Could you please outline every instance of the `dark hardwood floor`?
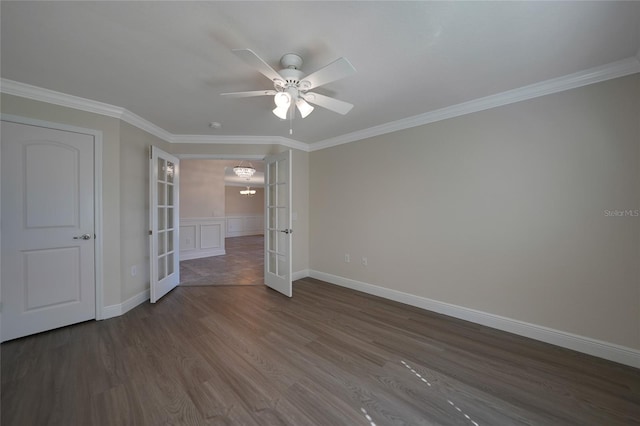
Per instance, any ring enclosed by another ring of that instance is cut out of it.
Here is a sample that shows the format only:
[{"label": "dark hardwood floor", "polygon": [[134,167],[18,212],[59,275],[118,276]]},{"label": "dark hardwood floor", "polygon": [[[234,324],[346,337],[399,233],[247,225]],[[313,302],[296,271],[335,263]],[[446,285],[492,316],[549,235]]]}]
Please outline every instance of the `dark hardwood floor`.
[{"label": "dark hardwood floor", "polygon": [[84,323],[1,344],[2,387],[1,404],[2,425],[361,425],[640,425],[640,371],[607,361],[309,279],[296,281],[292,300],[262,286],[178,287],[154,306],[147,303],[118,318]]},{"label": "dark hardwood floor", "polygon": [[253,235],[251,236],[234,237],[225,239],[225,255],[215,256],[197,259],[186,260],[180,261],[181,286],[231,285],[264,285],[264,235]]}]

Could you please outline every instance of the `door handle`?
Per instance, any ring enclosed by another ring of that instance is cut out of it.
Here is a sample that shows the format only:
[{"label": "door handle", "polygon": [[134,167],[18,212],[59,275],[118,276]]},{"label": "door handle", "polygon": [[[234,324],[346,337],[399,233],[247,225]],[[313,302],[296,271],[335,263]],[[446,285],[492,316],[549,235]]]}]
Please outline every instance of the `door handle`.
[{"label": "door handle", "polygon": [[286,234],[290,234],[294,231],[291,229],[287,229],[283,230],[280,230],[280,232],[282,232]]},{"label": "door handle", "polygon": [[91,239],[91,235],[87,233],[80,236],[76,236],[72,238],[74,239],[81,240],[87,240]]}]

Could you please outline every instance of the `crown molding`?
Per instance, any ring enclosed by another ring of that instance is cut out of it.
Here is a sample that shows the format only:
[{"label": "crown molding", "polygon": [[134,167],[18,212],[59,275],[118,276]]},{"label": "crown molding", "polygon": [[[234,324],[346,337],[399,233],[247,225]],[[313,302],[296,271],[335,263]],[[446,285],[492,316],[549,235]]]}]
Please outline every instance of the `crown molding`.
[{"label": "crown molding", "polygon": [[237,145],[246,144],[267,145],[277,144],[308,152],[310,148],[308,144],[296,140],[278,136],[229,136],[207,135],[174,135],[145,119],[124,108],[51,90],[3,78],[0,81],[0,92],[21,97],[44,102],[119,119],[170,143],[219,144],[233,144]]},{"label": "crown molding", "polygon": [[311,152],[389,133],[464,115],[518,102],[542,96],[560,92],[592,84],[640,72],[640,50],[637,56],[631,57],[618,61],[571,74],[469,101],[410,117],[320,141],[311,144],[310,148]]},{"label": "crown molding", "polygon": [[261,161],[265,159],[265,155],[255,154],[175,154],[176,157],[182,160],[197,159],[224,160],[238,160],[257,161]]},{"label": "crown molding", "polygon": [[123,114],[124,109],[120,107],[67,94],[23,83],[3,78],[0,81],[0,91],[3,93],[71,108],[120,119]]},{"label": "crown molding", "polygon": [[618,61],[560,77],[439,109],[309,144],[292,139],[279,136],[230,136],[208,135],[174,135],[145,119],[121,107],[58,92],[7,79],[0,79],[0,92],[120,119],[136,127],[170,143],[215,144],[229,144],[240,145],[244,144],[265,145],[276,144],[303,151],[310,152],[427,124],[464,115],[576,88],[640,72],[640,50],[637,55]]},{"label": "crown molding", "polygon": [[262,145],[269,145],[274,144],[286,146],[291,148],[309,152],[311,145],[296,140],[279,136],[252,136],[248,135],[244,136],[230,135],[173,135],[173,143],[186,144],[222,144],[245,145],[249,144]]},{"label": "crown molding", "polygon": [[170,143],[174,143],[174,135],[167,131],[137,115],[128,110],[124,109],[120,119],[136,127]]},{"label": "crown molding", "polygon": [[168,142],[173,142],[173,135],[165,130],[124,108],[47,89],[3,78],[0,81],[0,91],[4,93],[43,102],[119,119],[162,139]]}]

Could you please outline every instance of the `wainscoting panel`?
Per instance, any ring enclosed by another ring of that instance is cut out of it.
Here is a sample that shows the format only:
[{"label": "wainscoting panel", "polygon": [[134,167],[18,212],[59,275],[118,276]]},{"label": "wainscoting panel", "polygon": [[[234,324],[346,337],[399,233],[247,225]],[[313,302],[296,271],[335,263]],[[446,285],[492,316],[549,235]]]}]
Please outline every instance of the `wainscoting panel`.
[{"label": "wainscoting panel", "polygon": [[187,250],[196,250],[196,233],[197,225],[180,225],[180,249],[181,253]]},{"label": "wainscoting panel", "polygon": [[243,223],[244,221],[242,217],[228,217],[226,220],[227,229],[227,233],[229,237],[234,236],[239,236],[233,234],[238,234],[243,232]]},{"label": "wainscoting panel", "polygon": [[187,260],[226,254],[225,247],[225,236],[226,222],[225,218],[186,218],[180,220],[180,260]]},{"label": "wainscoting panel", "polygon": [[224,238],[220,237],[224,235],[223,224],[221,223],[217,223],[215,224],[204,224],[200,226],[200,239],[201,243],[200,248],[205,249],[209,249],[220,248],[224,246]]},{"label": "wainscoting panel", "polygon": [[232,216],[226,218],[226,237],[233,237],[253,235],[259,235],[264,233],[264,215],[252,215],[250,216]]}]

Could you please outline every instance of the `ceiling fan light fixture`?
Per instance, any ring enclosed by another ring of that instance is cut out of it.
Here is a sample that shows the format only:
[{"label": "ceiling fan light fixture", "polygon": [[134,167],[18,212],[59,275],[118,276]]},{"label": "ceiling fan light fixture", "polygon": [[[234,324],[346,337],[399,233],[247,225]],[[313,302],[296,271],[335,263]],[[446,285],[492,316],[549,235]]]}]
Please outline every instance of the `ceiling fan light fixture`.
[{"label": "ceiling fan light fixture", "polygon": [[[275,90],[263,90],[227,93],[221,94],[231,98],[238,98],[258,96],[274,96],[274,102],[277,107],[271,111],[281,120],[294,119],[295,111],[292,105],[294,102],[303,118],[307,117],[314,109],[309,103],[343,115],[349,112],[354,105],[328,96],[307,92],[312,89],[346,77],[356,72],[353,66],[346,58],[342,57],[306,76],[300,69],[303,62],[299,55],[291,53],[283,55],[280,63],[283,68],[277,71],[250,49],[232,49],[233,53],[249,65],[255,68],[272,82]],[[288,134],[293,134],[291,125]]]},{"label": "ceiling fan light fixture", "polygon": [[290,93],[284,91],[276,93],[274,97],[274,101],[276,105],[276,107],[273,111],[274,114],[281,119],[285,120],[287,118],[287,114],[290,107],[292,98]]},{"label": "ceiling fan light fixture", "polygon": [[303,99],[299,97],[296,101],[296,105],[302,117],[302,118],[306,118],[314,109],[314,107],[312,106]]},{"label": "ceiling fan light fixture", "polygon": [[278,117],[283,120],[284,120],[287,118],[287,114],[289,109],[289,105],[281,107],[276,107],[272,112]]},{"label": "ceiling fan light fixture", "polygon": [[277,92],[274,97],[274,101],[277,107],[286,107],[288,108],[291,102],[291,96],[289,93],[285,92]]}]

